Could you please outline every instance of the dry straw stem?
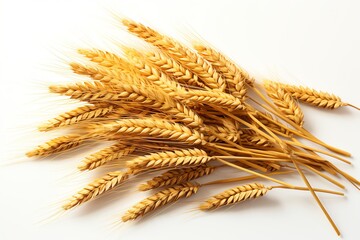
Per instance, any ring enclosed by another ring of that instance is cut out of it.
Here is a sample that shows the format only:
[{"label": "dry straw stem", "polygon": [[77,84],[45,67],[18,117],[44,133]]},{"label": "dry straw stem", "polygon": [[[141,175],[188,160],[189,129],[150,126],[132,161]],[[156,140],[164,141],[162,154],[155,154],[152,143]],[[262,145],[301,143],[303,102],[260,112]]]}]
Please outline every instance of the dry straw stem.
[{"label": "dry straw stem", "polygon": [[83,83],[71,84],[63,86],[64,85],[54,85],[49,87],[51,92],[69,96],[74,99],[92,102],[107,102],[122,103],[130,101],[143,104],[144,106],[170,114],[171,116],[179,119],[186,124],[190,126],[198,126],[202,124],[201,118],[193,111],[184,105],[168,96],[160,89],[155,86],[145,86],[125,84],[118,84],[111,89],[99,82],[89,83],[91,82],[85,82]]},{"label": "dry straw stem", "polygon": [[151,118],[135,119],[127,119],[116,121],[109,123],[88,125],[91,130],[92,128],[92,134],[95,136],[103,136],[107,137],[110,135],[120,134],[122,135],[126,134],[145,137],[158,138],[166,139],[176,141],[189,144],[206,144],[203,134],[197,131],[198,130],[191,129],[183,125],[169,121],[149,117]]},{"label": "dry straw stem", "polygon": [[146,61],[150,62],[153,65],[157,67],[171,77],[180,83],[184,84],[188,86],[192,86],[206,88],[208,89],[205,84],[200,81],[197,75],[193,73],[178,63],[173,59],[164,54],[159,51],[155,51],[151,52],[145,53],[146,57]]},{"label": "dry straw stem", "polygon": [[78,167],[79,170],[83,171],[88,170],[92,170],[101,166],[107,163],[128,155],[135,151],[136,147],[124,145],[123,143],[118,143],[103,149],[85,158]]},{"label": "dry straw stem", "polygon": [[253,184],[249,184],[229,189],[208,199],[202,204],[199,207],[200,210],[211,210],[224,206],[236,203],[245,201],[250,199],[254,199],[265,195],[269,189],[262,184],[258,183],[251,183]]},{"label": "dry straw stem", "polygon": [[126,162],[127,167],[131,169],[151,168],[170,167],[191,166],[196,165],[200,165],[208,162],[214,158],[209,156],[205,151],[195,148],[192,149],[182,149],[173,151],[157,152],[134,159]]},{"label": "dry straw stem", "polygon": [[38,127],[39,131],[47,131],[51,130],[55,128],[66,126],[73,125],[80,122],[105,116],[110,113],[112,113],[114,109],[113,105],[110,105],[98,104],[96,105],[82,106],[67,112],[63,113],[43,124]]},{"label": "dry straw stem", "polygon": [[209,88],[224,91],[226,87],[226,84],[219,73],[204,59],[185,46],[171,38],[163,35],[150,28],[143,25],[127,19],[123,19],[122,22],[127,28],[129,31],[140,38],[157,47],[191,71],[199,76],[199,77]]},{"label": "dry straw stem", "polygon": [[157,193],[143,200],[135,205],[125,213],[122,217],[122,222],[126,222],[130,220],[134,220],[150,212],[155,210],[160,207],[177,201],[182,198],[187,198],[196,193],[199,189],[199,185],[194,183],[187,182],[173,187],[168,188]]},{"label": "dry straw stem", "polygon": [[302,86],[296,86],[288,84],[284,84],[279,82],[272,82],[272,84],[276,85],[281,88],[285,91],[289,93],[295,98],[304,102],[318,107],[330,109],[335,109],[344,106],[350,106],[360,110],[359,108],[347,103],[343,102],[342,102],[341,98],[333,94],[321,91],[317,91],[317,90]]},{"label": "dry straw stem", "polygon": [[79,145],[86,139],[82,137],[82,136],[74,134],[68,134],[70,135],[61,136],[53,139],[40,145],[33,150],[26,153],[27,157],[40,156],[46,156],[73,148]]},{"label": "dry straw stem", "polygon": [[304,115],[301,109],[297,103],[293,98],[290,93],[285,92],[283,89],[274,84],[270,81],[264,81],[264,86],[268,95],[273,101],[274,103],[285,116],[292,121],[302,127],[304,122]]},{"label": "dry straw stem", "polygon": [[138,189],[141,191],[145,191],[157,188],[168,186],[170,186],[193,180],[210,174],[215,170],[215,167],[204,164],[196,167],[183,168],[170,170],[160,175],[153,178],[145,183],[140,185]]},{"label": "dry straw stem", "polygon": [[251,86],[253,85],[254,79],[250,77],[248,73],[242,69],[236,66],[230,59],[226,57],[216,50],[204,45],[200,44],[194,44],[194,47],[200,55],[210,62],[215,69],[223,75],[226,81],[229,90],[231,94],[243,101],[245,100],[247,91],[245,82]]},{"label": "dry straw stem", "polygon": [[62,206],[64,210],[68,210],[72,208],[90,200],[110,190],[119,185],[128,179],[129,175],[126,173],[119,171],[114,171],[116,172],[112,172],[108,173],[104,176],[95,180],[89,184],[70,198],[67,203]]}]

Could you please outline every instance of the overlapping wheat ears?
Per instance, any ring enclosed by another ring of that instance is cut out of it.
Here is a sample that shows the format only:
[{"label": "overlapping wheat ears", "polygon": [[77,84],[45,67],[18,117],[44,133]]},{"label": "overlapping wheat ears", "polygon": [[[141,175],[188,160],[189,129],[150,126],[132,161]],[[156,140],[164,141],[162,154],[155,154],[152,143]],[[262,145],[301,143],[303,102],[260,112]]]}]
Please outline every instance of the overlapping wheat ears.
[{"label": "overlapping wheat ears", "polygon": [[[123,47],[123,56],[96,49],[80,49],[79,53],[89,59],[94,64],[87,66],[76,63],[70,63],[73,73],[89,76],[91,81],[66,85],[53,85],[49,87],[51,92],[84,102],[86,105],[64,113],[39,126],[40,131],[48,131],[71,126],[70,134],[50,140],[26,154],[30,157],[41,157],[71,149],[90,141],[108,141],[112,145],[90,155],[81,162],[78,168],[82,171],[89,171],[106,164],[124,162],[123,168],[96,179],[72,196],[62,209],[69,210],[115,188],[126,184],[129,179],[149,177],[150,173],[159,172],[159,175],[138,186],[140,191],[163,188],[158,192],[136,204],[123,215],[122,221],[134,220],[162,206],[196,194],[201,189],[209,185],[243,181],[258,178],[276,183],[273,187],[257,183],[252,183],[230,189],[211,197],[199,206],[199,210],[209,210],[263,196],[271,189],[277,188],[310,191],[339,235],[339,231],[317,196],[316,192],[344,195],[330,190],[312,188],[305,174],[311,172],[339,187],[345,187],[331,175],[340,175],[358,188],[360,182],[337,167],[318,153],[344,162],[351,163],[339,155],[350,157],[349,153],[329,145],[318,139],[304,128],[304,117],[299,102],[307,103],[322,108],[333,109],[345,106],[357,107],[344,102],[337,96],[308,88],[289,85],[267,80],[261,85],[242,68],[218,51],[204,43],[198,42],[191,48],[146,26],[128,19],[123,19],[122,23],[130,32],[151,45],[151,50],[140,50]],[[192,181],[215,172],[218,167],[230,167],[249,174],[242,177],[220,179],[211,182],[199,183]],[[298,172],[307,187],[296,186],[273,177],[280,174],[294,174]],[[302,138],[324,147],[320,149],[300,143]],[[252,92],[254,97],[249,97],[248,92]]]}]

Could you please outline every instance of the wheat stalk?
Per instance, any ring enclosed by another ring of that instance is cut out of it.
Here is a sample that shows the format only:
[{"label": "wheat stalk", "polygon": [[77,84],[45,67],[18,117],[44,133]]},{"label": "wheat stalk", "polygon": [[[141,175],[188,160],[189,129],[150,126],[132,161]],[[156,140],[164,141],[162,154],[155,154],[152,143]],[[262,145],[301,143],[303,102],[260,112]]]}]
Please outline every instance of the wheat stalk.
[{"label": "wheat stalk", "polygon": [[179,62],[194,73],[198,75],[201,80],[209,87],[212,89],[219,89],[220,91],[224,91],[226,87],[226,82],[222,79],[220,74],[212,68],[212,67],[207,61],[178,42],[170,38],[159,33],[154,30],[139,23],[126,19],[125,18],[122,22],[127,28],[130,32],[159,48],[160,49],[171,57]]},{"label": "wheat stalk", "polygon": [[285,92],[283,89],[274,84],[270,81],[264,81],[264,86],[268,95],[273,101],[274,103],[285,116],[292,121],[300,126],[303,126],[304,120],[304,115],[301,109],[297,103],[293,98],[290,93]]},{"label": "wheat stalk", "polygon": [[195,165],[200,165],[205,163],[213,159],[212,157],[209,157],[205,151],[195,148],[193,149],[182,149],[173,151],[157,152],[147,155],[131,160],[126,163],[127,167],[131,169],[151,168],[166,167],[173,167]]},{"label": "wheat stalk", "polygon": [[60,127],[72,125],[87,120],[105,116],[112,112],[113,112],[114,108],[113,105],[109,105],[100,104],[96,105],[82,106],[67,112],[63,113],[43,124],[38,127],[39,131],[47,131]]},{"label": "wheat stalk", "polygon": [[277,82],[271,82],[274,84],[278,86],[283,89],[285,91],[289,93],[295,98],[304,102],[318,107],[330,109],[335,109],[344,106],[350,106],[355,107],[347,103],[343,102],[342,102],[341,98],[333,94],[327,93],[328,92],[318,91],[316,90],[308,87],[300,86],[296,86],[288,84],[284,84]]},{"label": "wheat stalk", "polygon": [[86,139],[82,137],[82,136],[74,134],[70,134],[70,135],[61,136],[53,139],[42,144],[37,147],[33,150],[26,153],[27,157],[40,156],[46,156],[66,150],[68,150],[75,147],[79,145]]},{"label": "wheat stalk", "polygon": [[188,182],[188,183],[181,184],[173,187],[168,188],[157,193],[143,200],[135,205],[125,213],[122,217],[122,221],[125,222],[130,220],[134,220],[148,213],[157,209],[158,208],[167,204],[175,202],[182,198],[187,198],[196,193],[199,188],[198,184]]},{"label": "wheat stalk", "polygon": [[198,130],[191,129],[183,125],[172,122],[154,118],[146,118],[142,119],[127,119],[116,121],[109,123],[88,125],[91,130],[92,128],[92,134],[95,136],[108,136],[118,134],[122,135],[127,134],[147,137],[168,139],[180,142],[191,144],[206,144],[203,134],[197,131]]},{"label": "wheat stalk", "polygon": [[145,183],[140,185],[138,189],[141,191],[145,191],[157,188],[168,186],[170,186],[193,180],[210,174],[215,170],[215,167],[209,166],[205,164],[195,167],[183,168],[170,170],[160,175],[153,178]]},{"label": "wheat stalk", "polygon": [[105,164],[109,162],[120,158],[128,155],[135,151],[136,148],[133,146],[129,146],[125,145],[122,143],[118,143],[103,149],[85,158],[78,167],[78,169],[82,171],[87,170],[92,170]]},{"label": "wheat stalk", "polygon": [[259,197],[265,195],[269,189],[262,184],[258,183],[252,183],[254,184],[249,184],[229,189],[212,197],[208,199],[198,207],[201,210],[212,210],[220,207],[245,201],[250,199],[254,199]]},{"label": "wheat stalk", "polygon": [[67,203],[62,206],[64,210],[68,210],[74,207],[84,203],[118,186],[122,183],[128,179],[129,175],[126,173],[120,171],[111,172],[106,174],[106,175],[95,180],[86,186],[75,194],[69,199]]}]

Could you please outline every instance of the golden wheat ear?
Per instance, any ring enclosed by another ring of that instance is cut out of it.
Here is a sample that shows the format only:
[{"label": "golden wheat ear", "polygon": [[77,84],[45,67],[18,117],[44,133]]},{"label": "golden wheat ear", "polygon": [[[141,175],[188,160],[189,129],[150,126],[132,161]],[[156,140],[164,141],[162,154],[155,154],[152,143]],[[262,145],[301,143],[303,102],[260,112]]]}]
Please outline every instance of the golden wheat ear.
[{"label": "golden wheat ear", "polygon": [[347,106],[353,107],[354,108],[358,110],[360,110],[360,108],[355,106],[348,103],[343,102],[340,97],[336,96],[336,95],[321,91],[316,90],[308,87],[302,86],[298,86],[280,83],[281,82],[274,82],[272,83],[277,85],[285,91],[289,93],[295,98],[305,103],[322,108],[331,109],[336,109],[340,107]]},{"label": "golden wheat ear", "polygon": [[73,208],[90,200],[110,190],[118,186],[124,182],[129,178],[129,174],[119,171],[115,171],[117,172],[112,172],[108,173],[104,176],[95,180],[86,186],[75,194],[69,199],[67,203],[62,206],[64,210],[68,210]]},{"label": "golden wheat ear", "polygon": [[123,143],[118,143],[103,149],[85,158],[78,167],[79,170],[83,171],[88,170],[92,170],[112,161],[128,155],[135,151],[136,147],[124,145]]},{"label": "golden wheat ear", "polygon": [[269,189],[262,184],[258,183],[254,183],[245,185],[229,189],[210,198],[200,205],[199,208],[201,210],[211,210],[216,209],[220,207],[229,205],[245,201],[250,199],[254,199],[265,195]]},{"label": "golden wheat ear", "polygon": [[140,185],[138,189],[141,191],[145,191],[157,188],[168,186],[170,186],[193,180],[210,174],[215,170],[215,167],[209,166],[205,164],[197,167],[193,167],[176,169],[170,170],[160,175],[153,178],[145,183]]},{"label": "golden wheat ear", "polygon": [[292,121],[302,127],[304,123],[304,115],[299,105],[298,104],[291,95],[292,94],[288,93],[272,81],[264,81],[264,86],[268,95],[273,101],[274,103],[285,116]]},{"label": "golden wheat ear", "polygon": [[200,185],[193,183],[188,182],[172,187],[168,188],[157,193],[147,198],[136,204],[125,213],[122,217],[122,221],[125,222],[136,219],[149,213],[157,209],[162,206],[175,202],[182,198],[187,198],[191,196],[196,193],[199,189]]},{"label": "golden wheat ear", "polygon": [[74,148],[78,146],[82,143],[83,143],[85,139],[82,136],[74,134],[69,134],[71,135],[67,135],[55,138],[36,147],[35,149],[28,152],[25,154],[29,157],[40,156],[47,156],[56,153]]}]

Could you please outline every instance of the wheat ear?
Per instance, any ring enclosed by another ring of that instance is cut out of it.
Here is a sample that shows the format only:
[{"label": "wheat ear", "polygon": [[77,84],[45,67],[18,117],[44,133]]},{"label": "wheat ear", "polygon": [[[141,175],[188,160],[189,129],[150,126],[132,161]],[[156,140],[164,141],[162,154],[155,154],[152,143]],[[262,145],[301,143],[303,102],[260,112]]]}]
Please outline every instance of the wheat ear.
[{"label": "wheat ear", "polygon": [[215,104],[224,108],[226,108],[230,110],[237,110],[235,109],[243,110],[246,108],[245,107],[240,100],[232,95],[225,93],[217,91],[213,91],[193,90],[189,90],[188,92],[184,92],[181,96],[187,101],[188,101],[196,103],[211,104]]},{"label": "wheat ear", "polygon": [[200,81],[197,75],[193,73],[170,57],[164,54],[159,51],[152,51],[154,52],[149,52],[145,53],[146,57],[146,60],[163,71],[171,77],[180,83],[182,83],[188,86],[193,86],[198,87],[207,88],[205,84]]},{"label": "wheat ear", "polygon": [[243,133],[241,136],[240,140],[242,144],[259,146],[266,147],[271,146],[271,144],[269,140],[262,136],[258,134],[254,131],[249,129],[242,129]]},{"label": "wheat ear", "polygon": [[248,84],[253,85],[254,79],[249,77],[251,76],[243,70],[239,68],[229,59],[223,55],[219,52],[207,46],[199,44],[195,44],[194,47],[200,55],[210,62],[215,69],[223,75],[226,81],[229,90],[231,94],[240,99],[244,101],[246,97],[247,89],[245,83],[250,83]]},{"label": "wheat ear", "polygon": [[143,76],[148,80],[161,88],[167,94],[172,97],[177,98],[178,94],[186,93],[186,90],[181,85],[174,81],[167,75],[156,68],[146,63],[145,58],[141,53],[133,49],[128,48],[124,48],[126,54],[130,59],[130,60]]},{"label": "wheat ear", "polygon": [[118,143],[103,149],[85,158],[78,167],[78,169],[82,171],[87,170],[92,170],[105,164],[109,162],[120,158],[128,155],[135,151],[136,148],[133,146],[127,146],[121,143]]},{"label": "wheat ear", "polygon": [[90,77],[94,80],[99,81],[106,84],[107,85],[116,85],[122,82],[126,83],[137,84],[141,84],[143,80],[144,81],[138,72],[128,72],[123,70],[119,71],[118,69],[108,68],[100,66],[101,67],[94,67],[86,66],[76,63],[70,63],[70,65],[74,73],[81,75],[85,75]]},{"label": "wheat ear", "polygon": [[79,49],[78,52],[83,55],[90,59],[92,62],[96,63],[101,66],[115,69],[120,70],[123,72],[132,73],[136,73],[137,71],[135,67],[123,58],[113,53],[96,49]]},{"label": "wheat ear", "polygon": [[210,174],[215,170],[215,167],[204,164],[196,167],[184,168],[170,170],[164,173],[159,176],[153,178],[145,183],[140,185],[138,189],[141,191],[145,191],[157,188],[168,186],[170,186],[193,180]]},{"label": "wheat ear", "polygon": [[254,199],[259,197],[265,195],[269,189],[262,184],[258,183],[252,183],[254,184],[249,184],[229,189],[225,191],[210,198],[200,205],[199,208],[201,210],[211,210],[224,206],[236,203],[245,201],[250,199]]},{"label": "wheat ear", "polygon": [[[327,93],[328,92],[318,91],[316,90],[308,87],[300,86],[296,86],[287,84],[283,84],[278,82],[273,83],[277,85],[284,90],[289,93],[295,98],[301,101],[318,107],[330,109],[335,109],[344,106],[348,106],[355,107],[350,104],[343,102],[342,102],[341,98],[333,94]],[[354,108],[358,109],[357,107]]]},{"label": "wheat ear", "polygon": [[143,200],[135,205],[125,213],[122,217],[122,221],[125,222],[130,220],[134,220],[148,213],[157,209],[158,208],[167,204],[175,202],[182,198],[187,198],[196,193],[199,188],[198,184],[188,182],[188,183],[181,184],[173,187],[168,188],[157,193]]},{"label": "wheat ear", "polygon": [[27,157],[40,156],[46,156],[66,150],[73,148],[79,145],[85,140],[82,136],[73,134],[69,134],[71,135],[67,135],[55,138],[40,145],[33,150],[26,153]]},{"label": "wheat ear", "polygon": [[159,48],[160,49],[171,57],[176,60],[191,71],[199,76],[199,77],[206,85],[212,89],[218,89],[224,91],[226,87],[226,84],[219,73],[215,70],[212,67],[207,61],[189,49],[173,39],[163,35],[150,28],[143,25],[127,19],[124,19],[122,22],[127,28],[130,32]]},{"label": "wheat ear", "polygon": [[150,107],[155,110],[163,111],[180,120],[189,126],[195,127],[201,125],[202,125],[202,119],[192,110],[183,104],[169,97],[159,88],[155,86],[145,86],[126,84],[119,84],[110,89],[102,83],[98,82],[90,83],[89,81],[84,83],[70,84],[65,86],[59,85],[54,85],[49,87],[51,92],[69,96],[74,99],[78,99],[83,101],[96,102],[106,102],[111,101],[120,103],[123,102],[127,102],[130,100],[137,103],[140,103],[147,107]]},{"label": "wheat ear", "polygon": [[141,136],[153,138],[163,138],[190,144],[206,144],[203,134],[197,131],[198,130],[191,129],[183,125],[160,119],[152,118],[145,118],[141,119],[127,119],[116,121],[110,123],[98,124],[89,125],[89,128],[92,128],[93,135],[106,136],[118,134],[140,135]]},{"label": "wheat ear", "polygon": [[51,130],[55,128],[71,125],[84,121],[91,119],[97,118],[98,117],[102,117],[112,112],[114,108],[113,105],[104,105],[100,104],[98,105],[82,106],[67,112],[63,113],[43,124],[38,127],[39,131],[47,131]]},{"label": "wheat ear", "polygon": [[285,116],[292,121],[300,126],[302,126],[304,122],[304,115],[300,107],[291,95],[291,94],[286,92],[281,88],[272,82],[270,81],[264,81],[264,86],[268,95],[273,101],[274,103]]},{"label": "wheat ear", "polygon": [[195,165],[200,165],[212,160],[212,157],[209,157],[205,151],[195,148],[193,149],[184,149],[172,151],[158,152],[147,155],[131,160],[127,162],[127,167],[131,169],[147,168],[170,167],[188,166]]},{"label": "wheat ear", "polygon": [[70,198],[67,203],[62,206],[64,210],[68,210],[72,208],[88,201],[110,190],[119,185],[128,179],[129,175],[126,173],[119,171],[114,171],[116,172],[112,172],[108,173],[104,176],[95,180],[89,184]]}]

